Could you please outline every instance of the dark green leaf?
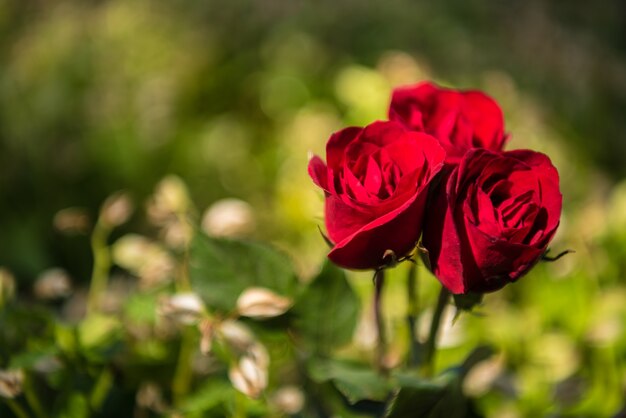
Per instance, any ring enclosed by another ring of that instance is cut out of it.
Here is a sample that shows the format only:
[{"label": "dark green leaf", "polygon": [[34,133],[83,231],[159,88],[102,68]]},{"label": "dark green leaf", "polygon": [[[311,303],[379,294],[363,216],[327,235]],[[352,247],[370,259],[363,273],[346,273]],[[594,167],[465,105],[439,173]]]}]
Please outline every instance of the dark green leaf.
[{"label": "dark green leaf", "polygon": [[425,384],[421,386],[410,386],[401,388],[393,399],[385,416],[387,418],[402,418],[413,417],[417,418],[428,417],[433,408],[444,398],[446,391],[445,387],[432,384]]},{"label": "dark green leaf", "polygon": [[441,386],[431,383],[425,383],[422,385],[415,385],[401,388],[390,405],[385,418],[391,418],[469,418],[473,412],[470,406],[469,400],[462,394],[459,381],[455,379],[446,386]]},{"label": "dark green leaf", "polygon": [[237,299],[244,289],[254,286],[269,288],[284,296],[292,296],[295,290],[297,281],[291,267],[287,256],[267,246],[258,243],[214,238],[198,233],[192,243],[190,253],[190,275],[193,289],[200,295],[209,306],[226,311],[232,310],[235,306]]},{"label": "dark green leaf", "polygon": [[479,293],[467,293],[465,294],[454,294],[453,296],[454,302],[458,312],[465,311],[470,311],[476,306],[482,303],[483,294]]},{"label": "dark green leaf", "polygon": [[333,360],[321,360],[317,359],[309,362],[309,371],[311,378],[319,383],[326,381],[332,381],[335,386],[348,400],[352,404],[362,400],[382,401],[388,398],[390,391],[390,384],[388,380],[368,366]]},{"label": "dark green leaf", "polygon": [[358,297],[349,284],[343,271],[327,261],[319,274],[300,296],[292,310],[296,314],[295,324],[298,331],[304,341],[314,353],[326,353],[331,349],[345,344],[351,341],[357,321],[360,306]]}]

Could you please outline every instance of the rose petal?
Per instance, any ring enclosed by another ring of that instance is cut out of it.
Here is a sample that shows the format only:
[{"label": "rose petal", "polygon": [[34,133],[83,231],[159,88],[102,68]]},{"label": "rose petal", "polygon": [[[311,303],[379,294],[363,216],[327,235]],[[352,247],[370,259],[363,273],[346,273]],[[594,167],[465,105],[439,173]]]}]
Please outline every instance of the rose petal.
[{"label": "rose petal", "polygon": [[321,158],[317,156],[313,156],[309,162],[308,167],[308,171],[309,175],[316,185],[321,188],[327,193],[329,192],[328,183],[328,179],[327,168]]},{"label": "rose petal", "polygon": [[337,265],[353,269],[367,269],[380,267],[383,263],[383,256],[388,249],[399,255],[406,255],[417,243],[422,221],[426,193],[421,193],[413,199],[408,201],[404,205],[369,223],[337,244],[331,251],[328,256]]}]

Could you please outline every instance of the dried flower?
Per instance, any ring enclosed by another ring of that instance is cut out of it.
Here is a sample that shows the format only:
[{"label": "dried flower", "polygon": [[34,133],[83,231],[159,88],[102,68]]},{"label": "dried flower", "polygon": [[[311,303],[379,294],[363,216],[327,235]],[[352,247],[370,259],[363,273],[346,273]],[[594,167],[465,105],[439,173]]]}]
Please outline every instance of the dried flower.
[{"label": "dried flower", "polygon": [[128,234],[119,239],[113,244],[112,251],[113,260],[118,265],[128,270],[132,273],[140,277],[142,287],[147,288],[164,283],[170,279],[173,275],[175,266],[175,262],[166,250],[156,243],[142,236],[134,234]]},{"label": "dried flower", "polygon": [[241,322],[233,320],[226,320],[218,324],[217,330],[221,338],[232,348],[241,353],[245,352],[255,343],[255,338],[251,331],[243,324]]},{"label": "dried flower", "polygon": [[291,415],[296,414],[301,411],[304,405],[305,399],[303,392],[298,388],[294,386],[284,386],[275,392],[271,399],[272,404],[280,411]]},{"label": "dried flower", "polygon": [[88,214],[84,208],[71,207],[60,210],[56,213],[53,219],[53,226],[60,232],[66,234],[84,234],[88,232],[91,224]]},{"label": "dried flower", "polygon": [[229,375],[231,382],[236,389],[248,396],[256,399],[267,386],[268,380],[267,367],[265,367],[253,358],[248,356],[242,356],[237,365],[230,368]]},{"label": "dried flower", "polygon": [[173,318],[177,322],[183,324],[191,324],[197,321],[205,311],[205,308],[203,303],[199,296],[194,293],[179,293],[162,300],[159,309],[159,314]]},{"label": "dried flower", "polygon": [[252,209],[249,204],[241,200],[232,198],[217,201],[205,211],[202,221],[202,228],[208,235],[226,237],[235,237],[245,235],[254,230],[254,214]]},{"label": "dried flower", "polygon": [[133,204],[128,194],[124,192],[117,192],[106,199],[101,208],[100,213],[100,220],[109,227],[115,227],[124,224],[130,217],[134,209]]},{"label": "dried flower", "polygon": [[164,225],[170,221],[172,217],[185,213],[189,208],[190,204],[190,200],[187,188],[184,182],[178,176],[170,175],[161,180],[156,186],[154,196],[148,201],[147,208],[148,216],[153,223],[160,226]]},{"label": "dried flower", "polygon": [[256,287],[246,289],[239,297],[237,301],[237,310],[240,315],[255,318],[268,318],[281,315],[287,311],[291,306],[292,302],[289,298],[283,297],[266,288]]},{"label": "dried flower", "polygon": [[11,399],[16,397],[22,392],[23,386],[24,377],[23,372],[20,368],[16,370],[0,370],[0,397]]},{"label": "dried flower", "polygon": [[162,233],[164,242],[171,248],[178,249],[182,249],[188,246],[193,236],[193,228],[188,222],[182,221],[175,217],[172,221],[163,226]]}]

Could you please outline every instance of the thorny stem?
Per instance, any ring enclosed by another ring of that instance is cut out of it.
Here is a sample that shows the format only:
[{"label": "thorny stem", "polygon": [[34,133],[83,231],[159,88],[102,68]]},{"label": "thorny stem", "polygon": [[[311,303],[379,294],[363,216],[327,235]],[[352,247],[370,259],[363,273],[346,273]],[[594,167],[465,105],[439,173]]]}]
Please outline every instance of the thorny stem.
[{"label": "thorny stem", "polygon": [[387,344],[384,320],[381,309],[382,293],[385,278],[384,269],[379,269],[375,272],[374,279],[374,285],[375,289],[374,296],[374,312],[377,331],[377,341],[375,362],[378,370],[381,374],[386,374],[385,357]]},{"label": "thorny stem", "polygon": [[93,255],[93,268],[87,306],[88,313],[92,313],[100,308],[100,304],[102,295],[106,290],[111,260],[110,259],[110,251],[107,245],[107,239],[111,229],[104,226],[101,222],[97,222],[94,228],[91,239],[91,244]]},{"label": "thorny stem", "polygon": [[424,358],[424,371],[427,376],[432,376],[434,371],[434,362],[436,351],[436,343],[440,326],[442,315],[448,302],[449,292],[443,285],[438,296],[437,304],[434,311],[430,328],[428,339],[426,342]]},{"label": "thorny stem", "polygon": [[409,329],[410,345],[410,350],[408,362],[409,367],[419,364],[420,358],[420,349],[419,342],[417,337],[418,333],[417,327],[418,325],[417,318],[419,314],[419,305],[417,283],[417,265],[411,262],[407,276],[407,292],[408,302],[407,321]]}]

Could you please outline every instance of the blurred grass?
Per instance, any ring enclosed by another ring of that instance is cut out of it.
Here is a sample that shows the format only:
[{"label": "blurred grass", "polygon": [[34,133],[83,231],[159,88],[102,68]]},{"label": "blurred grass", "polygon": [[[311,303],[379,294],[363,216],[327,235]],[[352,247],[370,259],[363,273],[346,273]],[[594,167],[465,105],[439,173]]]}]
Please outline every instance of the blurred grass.
[{"label": "blurred grass", "polygon": [[[322,154],[328,134],[347,124],[364,124],[384,117],[391,88],[428,78],[451,86],[481,88],[501,102],[512,137],[507,149],[532,148],[548,153],[561,173],[564,204],[562,224],[553,245],[555,253],[568,247],[577,251],[556,263],[541,265],[519,283],[486,298],[482,316],[466,316],[456,324],[458,335],[439,357],[440,370],[462,359],[476,342],[492,342],[501,352],[504,372],[498,387],[481,399],[490,416],[608,416],[620,408],[626,382],[626,335],[623,330],[626,313],[626,121],[625,3],[611,0],[593,7],[585,2],[498,1],[487,5],[476,0],[441,3],[394,0],[383,3],[355,1],[249,1],[115,1],[5,2],[0,4],[0,252],[0,264],[15,272],[22,295],[39,272],[53,266],[65,266],[77,282],[87,282],[91,265],[87,237],[63,237],[52,228],[53,213],[68,206],[82,206],[94,213],[105,196],[118,189],[130,190],[140,206],[160,178],[173,172],[184,178],[200,211],[222,197],[240,197],[255,207],[257,237],[270,240],[290,253],[305,279],[315,271],[326,252],[316,226],[322,224],[322,198],[306,175],[307,152]],[[404,320],[403,270],[392,274],[387,299],[391,332],[399,333]],[[422,300],[435,300],[436,282],[422,271]],[[352,281],[364,298],[371,291],[366,274],[353,274]],[[150,231],[150,226],[137,218],[126,230]],[[584,399],[564,399],[573,394],[578,383],[584,387]]]}]

